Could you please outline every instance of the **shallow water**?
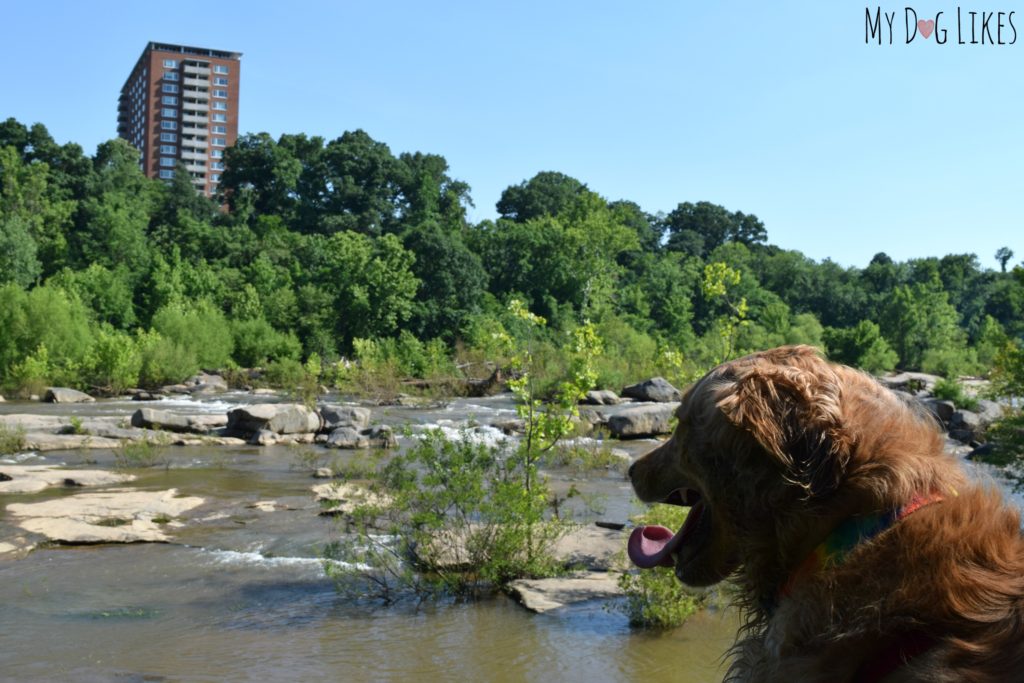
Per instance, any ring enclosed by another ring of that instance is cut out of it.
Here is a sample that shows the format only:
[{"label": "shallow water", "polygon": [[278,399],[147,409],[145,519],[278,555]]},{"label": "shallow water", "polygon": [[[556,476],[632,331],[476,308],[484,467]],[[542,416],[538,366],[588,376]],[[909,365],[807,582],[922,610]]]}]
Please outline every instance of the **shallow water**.
[{"label": "shallow water", "polygon": [[[707,612],[670,633],[652,634],[630,629],[624,616],[600,601],[545,615],[533,615],[503,596],[479,603],[439,605],[420,610],[359,606],[339,597],[317,559],[322,546],[337,534],[336,521],[320,516],[310,492],[310,453],[321,454],[323,461],[364,457],[357,453],[299,447],[171,448],[163,452],[165,466],[137,471],[132,486],[149,489],[173,488],[209,499],[194,522],[175,534],[175,543],[41,549],[20,560],[0,561],[0,681],[401,681],[413,679],[515,681],[720,681],[722,658],[738,627],[733,613]],[[515,415],[510,399],[458,400],[432,408],[375,408],[374,419],[415,430],[438,426],[457,436],[468,425],[472,438],[499,439],[496,430],[476,426]],[[586,517],[623,521],[637,508],[622,473],[580,474],[553,472],[553,489],[581,488],[590,506],[574,503]],[[127,401],[104,401],[77,406],[1,403],[3,413],[27,412],[89,416],[129,416],[140,404]],[[112,468],[115,458],[111,451],[56,452],[28,458],[25,463]],[[234,393],[211,402],[180,400],[156,407],[182,412],[221,412],[229,406],[265,399]],[[0,505],[68,494],[62,490],[31,496],[0,496]],[[0,540],[15,533],[0,514]],[[634,454],[650,448],[651,442],[624,444]],[[273,500],[276,509],[264,512],[253,504]]]}]

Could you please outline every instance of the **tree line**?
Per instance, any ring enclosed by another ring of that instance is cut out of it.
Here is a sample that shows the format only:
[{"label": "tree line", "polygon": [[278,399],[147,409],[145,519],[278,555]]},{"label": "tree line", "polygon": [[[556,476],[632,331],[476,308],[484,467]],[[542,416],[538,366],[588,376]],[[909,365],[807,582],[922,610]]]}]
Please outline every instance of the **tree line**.
[{"label": "tree line", "polygon": [[497,220],[470,221],[471,187],[451,175],[443,155],[399,152],[358,129],[329,141],[317,136],[247,134],[228,150],[219,197],[210,200],[196,193],[182,169],[171,182],[149,180],[140,172],[138,152],[124,140],[104,141],[90,157],[76,144],[57,145],[42,124],[0,123],[0,387],[18,393],[51,383],[112,389],[179,381],[200,368],[293,368],[302,363],[392,357],[403,372],[422,375],[445,358],[497,358],[522,331],[508,304],[513,301],[545,320],[549,355],[555,365],[566,333],[590,320],[605,344],[598,381],[613,387],[643,371],[688,375],[731,355],[784,343],[815,343],[836,359],[876,372],[900,367],[949,375],[987,372],[1000,350],[1024,338],[1024,270],[1004,246],[987,269],[973,252],[895,262],[881,250],[866,268],[846,267],[769,244],[766,226],[756,215],[702,201],[680,203],[671,212],[651,214],[629,200],[608,200],[562,172],[543,172],[506,188],[497,204]]}]

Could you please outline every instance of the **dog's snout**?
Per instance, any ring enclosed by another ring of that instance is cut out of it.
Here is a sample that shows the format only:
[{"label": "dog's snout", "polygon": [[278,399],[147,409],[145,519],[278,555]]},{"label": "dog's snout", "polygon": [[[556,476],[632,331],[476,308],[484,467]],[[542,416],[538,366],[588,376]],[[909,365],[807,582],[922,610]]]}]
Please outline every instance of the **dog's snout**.
[{"label": "dog's snout", "polygon": [[631,463],[627,470],[627,477],[631,479],[632,479],[636,465],[635,461]]}]

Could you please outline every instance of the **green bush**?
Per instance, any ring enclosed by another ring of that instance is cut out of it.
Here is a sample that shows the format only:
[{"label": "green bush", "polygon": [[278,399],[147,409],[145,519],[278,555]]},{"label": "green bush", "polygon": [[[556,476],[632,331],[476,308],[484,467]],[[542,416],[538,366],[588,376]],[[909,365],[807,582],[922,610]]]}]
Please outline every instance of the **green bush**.
[{"label": "green bush", "polygon": [[952,401],[957,407],[967,410],[976,410],[979,404],[977,398],[966,394],[962,385],[954,379],[941,378],[936,382],[932,392],[935,398]]},{"label": "green bush", "polygon": [[181,382],[198,372],[199,364],[193,351],[169,338],[164,337],[155,332],[138,333],[137,339],[141,354],[141,364],[139,381],[142,386],[153,387]]},{"label": "green bush", "polygon": [[[669,628],[680,625],[704,606],[707,595],[689,588],[679,581],[672,568],[657,567],[652,569],[635,570],[621,574],[618,582],[626,597],[621,609],[629,619],[630,625],[642,627]],[[633,520],[640,524],[660,524],[671,529],[681,528],[689,509],[676,506],[655,505],[647,512]]]},{"label": "green bush", "polygon": [[[471,596],[503,587],[517,578],[555,575],[563,570],[552,554],[553,543],[571,528],[561,518],[546,518],[550,491],[520,450],[510,451],[475,442],[467,435],[452,441],[439,431],[426,433],[420,442],[406,453],[396,456],[375,473],[365,501],[351,515],[356,534],[327,547],[325,568],[343,594],[378,598],[388,602],[413,595],[420,599],[444,594]],[[393,541],[381,542],[382,535]]]},{"label": "green bush", "polygon": [[172,340],[193,355],[201,368],[208,369],[222,368],[230,362],[233,345],[233,338],[231,328],[223,313],[206,299],[184,303],[174,303],[164,306],[154,314],[152,322],[153,328],[163,336]]},{"label": "green bush", "polygon": [[265,366],[271,360],[289,359],[296,360],[301,356],[301,345],[294,333],[283,333],[276,330],[263,318],[248,319],[231,321],[230,325],[234,347],[233,358],[240,366],[249,368]]},{"label": "green bush", "polygon": [[874,374],[892,370],[898,361],[898,356],[881,334],[879,326],[875,323],[867,320],[863,320],[851,328],[838,328],[828,327],[823,330],[822,337],[829,357],[834,361],[859,368]]},{"label": "green bush", "polygon": [[949,378],[955,378],[962,375],[973,374],[979,369],[976,350],[964,347],[954,347],[950,348],[930,348],[925,350],[922,357],[921,366],[922,371],[943,376]]},{"label": "green bush", "polygon": [[117,393],[129,388],[138,386],[143,365],[143,355],[137,339],[126,333],[112,328],[108,325],[104,325],[99,328],[88,362],[90,383]]}]

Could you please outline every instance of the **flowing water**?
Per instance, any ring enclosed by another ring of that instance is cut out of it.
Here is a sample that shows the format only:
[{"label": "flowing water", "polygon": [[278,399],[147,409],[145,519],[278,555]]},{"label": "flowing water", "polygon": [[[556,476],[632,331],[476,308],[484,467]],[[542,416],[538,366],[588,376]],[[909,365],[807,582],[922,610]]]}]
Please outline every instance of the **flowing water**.
[{"label": "flowing water", "polygon": [[[672,632],[654,634],[631,629],[622,613],[599,601],[544,615],[531,614],[507,598],[429,606],[418,610],[353,604],[337,594],[318,560],[320,549],[337,531],[334,520],[320,516],[309,490],[311,454],[348,459],[358,455],[309,447],[167,448],[165,466],[137,471],[131,486],[156,490],[171,488],[209,500],[193,523],[175,534],[173,543],[38,549],[23,559],[0,559],[0,681],[403,681],[407,680],[566,681],[720,681],[723,657],[739,625],[732,612],[706,611]],[[394,425],[431,426],[489,441],[501,439],[500,432],[482,424],[515,415],[510,399],[457,400],[432,408],[375,408],[373,419]],[[557,491],[574,486],[588,494],[589,517],[624,521],[636,508],[622,473],[580,475],[554,471],[551,482]],[[124,401],[103,401],[82,406],[0,403],[2,413],[28,412],[90,416],[129,416],[140,404]],[[112,451],[55,452],[18,459],[27,463],[111,468],[116,460]],[[255,398],[237,393],[209,401],[175,400],[153,406],[178,412],[221,412]],[[30,496],[0,496],[0,506],[67,494],[54,490]],[[15,534],[0,512],[0,541]],[[650,447],[650,442],[626,444],[633,455]]]}]

